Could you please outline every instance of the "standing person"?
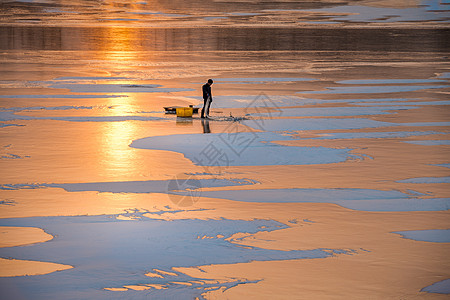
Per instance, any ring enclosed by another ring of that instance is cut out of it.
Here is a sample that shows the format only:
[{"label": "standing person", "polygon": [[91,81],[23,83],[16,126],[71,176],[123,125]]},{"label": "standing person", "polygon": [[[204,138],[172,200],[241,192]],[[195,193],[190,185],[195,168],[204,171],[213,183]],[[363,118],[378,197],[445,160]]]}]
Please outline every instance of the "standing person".
[{"label": "standing person", "polygon": [[[204,101],[204,105],[201,111],[201,118],[209,118],[209,113],[210,107],[212,100],[211,85],[213,84],[213,80],[212,79],[208,79],[207,83],[202,86],[203,96]],[[205,112],[206,109],[206,114]]]}]

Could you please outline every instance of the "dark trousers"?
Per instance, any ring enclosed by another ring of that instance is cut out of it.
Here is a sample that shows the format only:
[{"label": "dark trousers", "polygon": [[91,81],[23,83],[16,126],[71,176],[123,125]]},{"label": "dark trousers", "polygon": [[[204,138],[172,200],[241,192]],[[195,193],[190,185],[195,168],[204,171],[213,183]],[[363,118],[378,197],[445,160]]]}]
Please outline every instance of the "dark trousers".
[{"label": "dark trousers", "polygon": [[204,117],[205,115],[205,110],[206,112],[206,116],[209,117],[209,113],[211,102],[212,102],[211,97],[206,98],[208,99],[204,99],[204,103],[203,107],[201,111],[201,117]]}]

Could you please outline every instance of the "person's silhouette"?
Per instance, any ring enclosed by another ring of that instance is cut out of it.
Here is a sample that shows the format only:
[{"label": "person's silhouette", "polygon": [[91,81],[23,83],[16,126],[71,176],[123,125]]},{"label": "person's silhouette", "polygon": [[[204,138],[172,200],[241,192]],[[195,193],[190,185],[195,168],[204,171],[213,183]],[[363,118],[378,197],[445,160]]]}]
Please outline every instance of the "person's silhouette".
[{"label": "person's silhouette", "polygon": [[203,97],[204,103],[203,107],[201,111],[201,118],[209,118],[209,113],[210,107],[212,100],[211,85],[213,84],[213,80],[212,79],[208,79],[207,83],[202,86]]}]

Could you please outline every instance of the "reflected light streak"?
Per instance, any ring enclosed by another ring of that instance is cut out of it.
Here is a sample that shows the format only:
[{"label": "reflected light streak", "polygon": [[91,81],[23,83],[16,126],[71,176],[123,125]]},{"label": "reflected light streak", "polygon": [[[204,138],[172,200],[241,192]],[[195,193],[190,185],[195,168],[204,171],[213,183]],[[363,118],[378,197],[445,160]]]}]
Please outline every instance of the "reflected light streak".
[{"label": "reflected light streak", "polygon": [[[139,174],[136,151],[128,146],[135,137],[139,129],[136,121],[125,121],[123,122],[111,122],[107,123],[102,134],[102,143],[101,164],[102,172],[106,176],[111,176],[120,178],[125,176],[129,178],[135,174]],[[131,69],[133,64],[129,63],[136,60],[138,54],[133,46],[133,43],[140,40],[141,36],[136,36],[138,31],[128,28],[123,28],[107,27],[104,32],[105,38],[100,41],[104,41],[99,47],[99,56],[105,63],[105,69],[116,75]],[[132,93],[123,93],[128,97],[111,99],[109,105],[114,107],[110,112],[114,115],[126,115],[131,112],[143,110],[135,106],[136,100]],[[128,80],[114,81],[115,84],[136,84],[134,81]]]},{"label": "reflected light streak", "polygon": [[124,122],[111,122],[105,126],[105,130],[103,134],[101,160],[102,171],[105,173],[104,176],[115,176],[119,177],[126,176],[133,176],[133,174],[139,173],[137,159],[136,151],[128,146],[135,137],[138,129],[135,121],[126,121]]}]

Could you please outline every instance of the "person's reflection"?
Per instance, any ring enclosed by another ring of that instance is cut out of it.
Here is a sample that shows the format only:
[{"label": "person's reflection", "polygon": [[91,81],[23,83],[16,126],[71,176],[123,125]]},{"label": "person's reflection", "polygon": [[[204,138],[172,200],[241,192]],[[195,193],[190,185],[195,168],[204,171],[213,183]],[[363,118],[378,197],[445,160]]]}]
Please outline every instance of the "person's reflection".
[{"label": "person's reflection", "polygon": [[207,119],[201,119],[201,121],[203,128],[203,133],[211,133],[210,127],[209,124],[209,120]]}]

